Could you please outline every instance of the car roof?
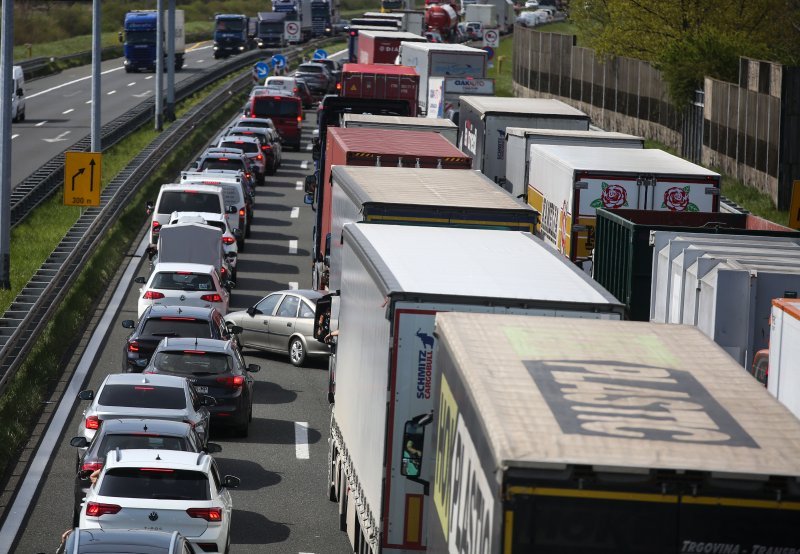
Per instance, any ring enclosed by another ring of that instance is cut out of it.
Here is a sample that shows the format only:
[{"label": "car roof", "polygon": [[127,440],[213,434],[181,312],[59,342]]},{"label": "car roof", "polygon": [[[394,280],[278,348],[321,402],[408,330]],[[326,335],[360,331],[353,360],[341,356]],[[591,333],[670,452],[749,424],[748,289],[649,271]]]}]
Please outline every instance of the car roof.
[{"label": "car roof", "polygon": [[210,185],[205,185],[189,183],[172,183],[170,184],[163,184],[160,191],[171,191],[190,190],[198,192],[204,192],[221,194],[221,193],[218,187]]},{"label": "car roof", "polygon": [[[147,317],[189,317],[209,319],[216,308],[191,306],[163,305],[151,305],[146,312]],[[207,220],[206,216],[209,215],[219,216],[220,220],[225,217],[221,214],[211,214],[203,212],[179,212],[183,214],[200,214],[203,218]],[[144,313],[142,317],[146,317]]]},{"label": "car roof", "polygon": [[274,125],[274,123],[272,119],[271,118],[253,117],[242,115],[241,114],[239,121],[265,122],[266,122],[270,123]]},{"label": "car roof", "polygon": [[231,340],[221,340],[206,338],[174,337],[165,337],[159,344],[156,351],[173,350],[190,350],[217,353],[232,353],[233,348]]},{"label": "car roof", "polygon": [[[222,214],[206,212],[182,211],[172,212],[170,217],[173,218],[175,214],[179,214],[177,218],[190,217],[199,217],[207,222],[212,221],[218,222],[227,221],[226,217]],[[169,306],[163,306],[157,305],[153,307],[162,307],[166,308]],[[177,308],[186,310],[188,307],[179,307]],[[200,309],[208,310],[210,308],[195,308]]]},{"label": "car roof", "polygon": [[106,463],[104,471],[115,467],[140,467],[146,464],[146,467],[161,468],[181,469],[207,472],[211,462],[211,456],[205,453],[197,453],[159,449],[127,449],[119,450],[117,455],[110,455],[106,457]]},{"label": "car roof", "polygon": [[[78,554],[82,554],[90,552],[97,552],[96,548],[101,547],[107,549],[101,551],[113,551],[124,546],[138,547],[155,548],[164,549],[165,552],[173,552],[172,547],[178,544],[178,531],[168,532],[136,529],[132,530],[119,530],[83,529],[75,528],[74,532],[68,537],[66,552],[71,554],[75,551],[77,539]],[[89,546],[91,550],[83,550],[84,546]]]},{"label": "car roof", "polygon": [[109,374],[104,381],[104,385],[134,385],[147,384],[162,387],[179,388],[184,389],[187,383],[186,379],[182,377],[156,374],[135,374],[124,373],[120,374]]},{"label": "car roof", "polygon": [[160,271],[169,272],[182,272],[205,273],[210,273],[214,272],[214,266],[208,264],[186,263],[181,262],[181,263],[166,262],[164,263],[156,263],[152,273]]},{"label": "car roof", "polygon": [[136,432],[144,432],[157,434],[188,435],[192,428],[189,424],[179,421],[150,418],[133,419],[123,418],[119,419],[110,419],[104,420],[100,430],[101,434],[113,433]]},{"label": "car roof", "polygon": [[201,157],[201,161],[208,158],[214,158],[216,159],[224,157],[238,156],[245,157],[245,155],[238,149],[227,147],[221,147],[215,146],[207,148]]},{"label": "car roof", "polygon": [[311,289],[286,289],[284,290],[276,291],[270,294],[280,293],[287,294],[294,294],[305,298],[313,302],[315,302],[324,295],[318,291]]},{"label": "car roof", "polygon": [[220,138],[220,142],[225,141],[229,141],[233,140],[237,141],[241,140],[243,142],[254,142],[256,143],[260,141],[257,137],[244,135],[237,135],[237,138],[230,138],[229,139],[230,135],[226,135]]}]

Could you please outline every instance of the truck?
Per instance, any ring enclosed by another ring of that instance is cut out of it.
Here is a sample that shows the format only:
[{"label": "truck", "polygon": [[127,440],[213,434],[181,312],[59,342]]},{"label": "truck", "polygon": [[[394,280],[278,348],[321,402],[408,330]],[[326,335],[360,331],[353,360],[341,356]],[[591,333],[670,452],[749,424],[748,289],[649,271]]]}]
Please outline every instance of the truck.
[{"label": "truck", "polygon": [[494,5],[495,8],[494,13],[495,21],[490,27],[495,28],[502,34],[510,33],[515,23],[516,16],[516,12],[514,8],[514,3],[510,0],[484,0],[484,3]]},{"label": "truck", "polygon": [[394,64],[399,54],[400,43],[404,41],[413,42],[428,42],[425,38],[421,36],[406,32],[396,31],[374,31],[364,30],[359,32],[358,49],[358,63],[363,64]]},{"label": "truck", "polygon": [[286,21],[293,21],[298,23],[300,27],[300,42],[305,42],[311,38],[312,34],[312,19],[311,4],[312,0],[273,0],[272,6],[274,12],[281,12],[287,15]]},{"label": "truck", "polygon": [[287,45],[285,37],[285,24],[287,16],[285,12],[258,12],[257,16],[258,20],[257,33],[256,38],[258,47],[262,49],[267,48],[283,48]]},{"label": "truck", "polygon": [[248,35],[249,25],[249,17],[243,14],[220,14],[215,14],[215,25],[213,37],[213,54],[215,59],[225,58],[245,51],[250,49],[251,45],[250,39]]},{"label": "truck", "polygon": [[331,234],[329,263],[326,269],[330,271],[329,290],[340,290],[342,234],[344,225],[354,222],[367,222],[375,224],[412,225],[498,229],[534,233],[538,214],[533,210],[516,202],[506,193],[496,187],[481,174],[473,170],[450,170],[442,172],[436,169],[381,167],[334,166],[331,172],[332,194]]},{"label": "truck", "polygon": [[455,36],[455,30],[459,20],[457,12],[450,4],[434,4],[426,7],[425,12],[425,22],[426,30],[438,33],[443,41],[447,42],[453,40]]},{"label": "truck", "polygon": [[542,214],[540,230],[541,236],[570,259],[591,273],[592,264],[591,259],[595,243],[595,213],[597,208],[631,208],[670,212],[719,212],[720,174],[658,149],[627,149],[574,146],[531,145],[531,167],[527,202]]},{"label": "truck", "polygon": [[651,289],[653,277],[654,246],[650,239],[654,231],[675,231],[683,234],[696,233],[736,234],[752,237],[792,237],[800,239],[800,232],[774,223],[751,214],[712,212],[681,212],[642,210],[624,208],[614,209],[597,208],[596,212],[595,245],[593,251],[593,278],[618,298],[626,306],[626,319],[641,321],[650,321]]},{"label": "truck", "polygon": [[325,166],[320,173],[322,179],[317,184],[316,191],[317,222],[313,234],[316,248],[313,252],[312,283],[316,290],[327,289],[325,266],[325,257],[329,256],[332,204],[331,168],[335,165],[349,165],[387,167],[414,167],[444,169],[469,169],[470,159],[444,138],[435,133],[411,131],[330,128],[327,133]]},{"label": "truck", "polygon": [[416,100],[419,87],[420,77],[414,68],[403,65],[347,63],[342,66],[341,96],[345,98],[368,98],[402,100],[408,104],[408,113],[412,116],[416,115]]},{"label": "truck", "polygon": [[351,19],[351,24],[346,27],[347,33],[347,58],[345,61],[352,63],[357,63],[358,59],[359,45],[358,47],[360,33],[364,31],[391,32],[397,31],[393,29],[389,29],[384,26],[378,25],[357,25],[353,24]]},{"label": "truck", "polygon": [[389,13],[397,11],[406,10],[413,10],[415,6],[415,2],[412,0],[381,0],[380,5],[381,13]]},{"label": "truck", "polygon": [[418,105],[421,111],[425,113],[427,106],[429,82],[430,77],[452,77],[485,79],[487,69],[487,53],[483,50],[458,44],[424,43],[401,43],[400,50],[400,63],[407,66],[414,67],[420,75],[420,85],[418,95]]},{"label": "truck", "polygon": [[585,131],[577,130],[546,129],[518,127],[507,127],[505,134],[505,174],[503,185],[514,197],[522,198],[527,202],[526,195],[530,172],[530,146],[534,144],[542,144],[584,146],[591,146],[613,148],[644,148],[644,138],[623,133],[591,130]]},{"label": "truck", "polygon": [[352,114],[348,113],[343,115],[342,122],[342,128],[363,128],[409,130],[435,132],[443,136],[454,145],[457,143],[457,127],[452,121],[445,119],[392,116],[384,116],[368,114]]},{"label": "truck", "polygon": [[504,183],[506,178],[505,131],[507,127],[543,128],[550,129],[588,131],[590,119],[587,114],[558,100],[539,98],[513,98],[490,96],[462,96],[460,100],[459,130],[460,148],[473,157],[473,168],[481,171],[496,183]]},{"label": "truck", "polygon": [[[432,474],[432,509],[427,513],[428,553],[479,552],[490,554],[525,554],[533,552],[596,553],[790,552],[797,544],[800,462],[800,422],[701,332],[694,328],[625,321],[566,320],[501,314],[439,313],[435,329],[436,400],[432,416],[419,411],[402,432],[404,441],[414,444],[429,440],[436,458],[426,470]],[[414,463],[413,452],[402,453],[393,463]],[[465,539],[480,549],[462,550]]]},{"label": "truck", "polygon": [[400,9],[394,10],[390,13],[372,12],[365,12],[363,16],[372,19],[391,19],[399,22],[399,30],[421,36],[424,30],[424,11],[420,10],[414,10],[413,7],[408,9]]},{"label": "truck", "polygon": [[[124,18],[122,39],[123,43],[124,68],[127,73],[144,70],[149,71],[155,71],[156,59],[157,10],[136,10],[126,13]],[[184,10],[175,10],[175,52],[174,67],[177,72],[184,66],[185,41]],[[167,15],[165,11],[162,15],[164,22],[164,28],[165,36],[161,39],[165,42],[168,35],[166,27]],[[165,43],[164,52],[168,51]]]},{"label": "truck", "polygon": [[470,4],[465,6],[464,21],[481,23],[483,29],[497,28],[497,24],[496,7],[492,4]]},{"label": "truck", "polygon": [[331,32],[332,28],[332,10],[330,0],[310,0],[312,28],[312,37],[321,37]]},{"label": "truck", "polygon": [[[343,228],[341,285],[336,324],[339,330],[336,360],[331,372],[335,381],[335,401],[331,413],[329,448],[329,498],[338,502],[340,519],[356,552],[382,553],[424,551],[432,528],[423,519],[434,508],[427,495],[434,468],[434,451],[430,443],[402,441],[410,419],[431,412],[439,392],[434,386],[440,370],[433,356],[437,349],[433,323],[438,312],[488,312],[550,316],[548,320],[588,318],[619,319],[622,309],[618,301],[529,232],[352,223]],[[410,446],[423,453],[415,464],[401,463],[401,454]],[[491,369],[480,378],[487,388],[494,386]],[[481,335],[467,335],[482,346]],[[476,547],[463,552],[482,552]],[[581,336],[570,331],[572,339]]]},{"label": "truck", "polygon": [[766,376],[766,383],[768,391],[792,412],[796,417],[800,418],[800,366],[797,361],[800,360],[800,301],[796,298],[777,298],[772,300],[770,323],[768,358],[768,372]]}]

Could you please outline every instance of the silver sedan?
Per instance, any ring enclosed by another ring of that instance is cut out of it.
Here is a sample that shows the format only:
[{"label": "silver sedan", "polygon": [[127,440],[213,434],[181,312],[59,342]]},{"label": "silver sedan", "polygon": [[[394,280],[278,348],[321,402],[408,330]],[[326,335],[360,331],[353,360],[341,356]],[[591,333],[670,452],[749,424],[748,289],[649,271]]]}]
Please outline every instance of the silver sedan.
[{"label": "silver sedan", "polygon": [[238,337],[241,346],[262,350],[287,353],[293,366],[302,366],[308,356],[326,356],[330,354],[329,346],[313,338],[314,320],[317,300],[323,295],[313,290],[285,290],[269,294],[247,310],[231,312],[225,316],[225,320],[243,328]]}]

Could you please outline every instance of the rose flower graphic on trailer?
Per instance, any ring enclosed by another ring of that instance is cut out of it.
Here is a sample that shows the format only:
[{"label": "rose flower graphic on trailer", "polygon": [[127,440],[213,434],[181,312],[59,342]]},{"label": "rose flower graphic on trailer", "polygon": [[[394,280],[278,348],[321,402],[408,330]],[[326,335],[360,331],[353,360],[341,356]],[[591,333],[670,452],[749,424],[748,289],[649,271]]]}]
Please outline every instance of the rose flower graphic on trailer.
[{"label": "rose flower graphic on trailer", "polygon": [[665,193],[661,208],[667,208],[672,211],[683,211],[698,212],[699,210],[696,204],[689,202],[689,195],[690,189],[689,185],[684,187],[670,187]]},{"label": "rose flower graphic on trailer", "polygon": [[591,202],[590,206],[593,208],[598,208],[602,207],[612,209],[624,207],[628,206],[627,195],[627,191],[623,186],[617,185],[610,185],[604,181],[601,186],[602,190],[601,197]]}]

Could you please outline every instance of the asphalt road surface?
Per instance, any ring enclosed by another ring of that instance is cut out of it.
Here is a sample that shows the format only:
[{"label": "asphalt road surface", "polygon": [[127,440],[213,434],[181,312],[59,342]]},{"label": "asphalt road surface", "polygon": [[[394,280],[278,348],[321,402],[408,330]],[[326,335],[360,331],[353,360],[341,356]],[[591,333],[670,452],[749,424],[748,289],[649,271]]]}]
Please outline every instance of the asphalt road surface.
[{"label": "asphalt road surface", "polygon": [[[222,445],[223,451],[216,455],[222,472],[241,477],[241,486],[232,492],[234,507],[231,552],[336,554],[350,551],[345,534],[339,531],[336,505],[327,500],[326,489],[327,442],[330,412],[326,398],[327,360],[318,361],[305,368],[293,368],[285,356],[245,351],[246,362],[261,364],[262,370],[255,377],[254,417],[248,438],[242,439],[212,431],[212,440]],[[303,202],[302,179],[313,170],[309,144],[316,116],[310,113],[304,127],[301,152],[284,152],[283,167],[257,191],[255,217],[245,253],[240,254],[237,287],[232,294],[231,309],[241,309],[251,305],[269,292],[293,287],[310,288],[310,250],[313,213]],[[75,401],[65,432],[60,439],[16,543],[15,553],[54,552],[60,533],[71,526],[75,451],[68,443],[70,438],[77,435],[85,402]],[[106,375],[120,370],[123,342],[129,332],[119,324],[123,319],[136,319],[136,303],[139,285],[129,285],[123,306],[114,318],[103,347],[93,366],[86,388],[96,389]],[[150,266],[144,263],[139,266],[138,275],[145,275]],[[145,75],[131,75],[126,78],[141,80]],[[303,429],[307,424],[307,443],[303,439]]]}]

